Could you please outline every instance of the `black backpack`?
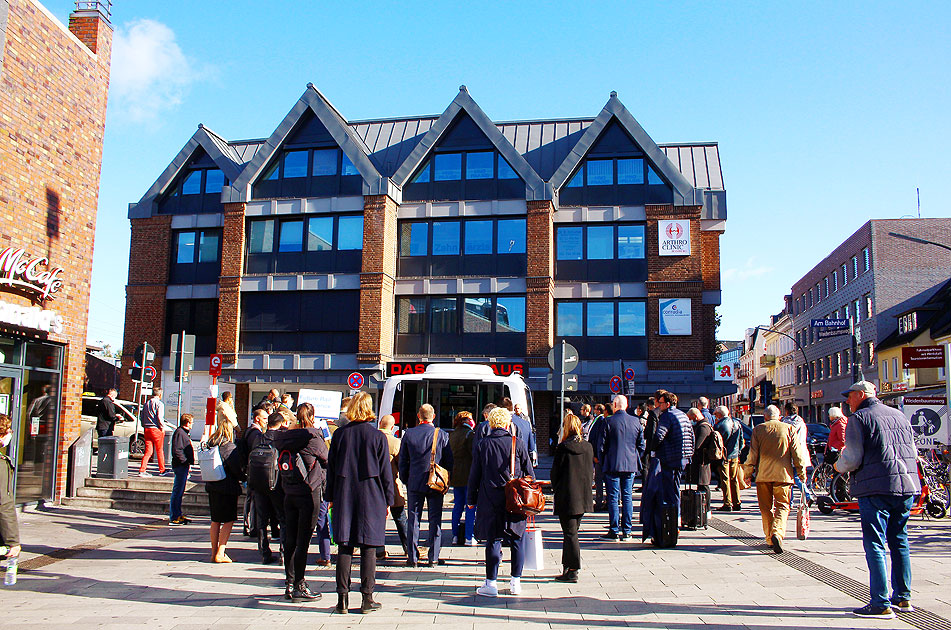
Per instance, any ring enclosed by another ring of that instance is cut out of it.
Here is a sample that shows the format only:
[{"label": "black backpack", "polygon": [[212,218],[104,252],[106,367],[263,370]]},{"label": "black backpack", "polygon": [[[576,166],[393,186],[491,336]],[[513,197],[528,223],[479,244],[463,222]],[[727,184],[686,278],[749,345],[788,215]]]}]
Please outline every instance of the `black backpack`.
[{"label": "black backpack", "polygon": [[258,492],[267,492],[275,489],[279,478],[279,454],[272,444],[271,438],[263,435],[249,455],[248,473],[247,475],[249,488]]},{"label": "black backpack", "polygon": [[313,464],[308,468],[299,452],[294,452],[286,449],[281,451],[277,457],[277,468],[285,486],[289,484],[298,484],[302,483],[306,484],[309,475],[316,465],[317,461],[315,457]]}]

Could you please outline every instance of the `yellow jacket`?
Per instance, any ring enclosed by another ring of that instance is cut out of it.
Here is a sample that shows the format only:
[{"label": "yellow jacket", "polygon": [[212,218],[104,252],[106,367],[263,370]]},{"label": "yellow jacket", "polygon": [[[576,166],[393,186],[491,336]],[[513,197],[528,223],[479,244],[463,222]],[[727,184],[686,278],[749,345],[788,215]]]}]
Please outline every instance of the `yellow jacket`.
[{"label": "yellow jacket", "polygon": [[761,423],[753,429],[750,451],[745,463],[757,469],[756,481],[780,483],[793,483],[794,474],[804,481],[806,480],[805,466],[808,456],[803,443],[795,438],[792,426],[777,420]]}]

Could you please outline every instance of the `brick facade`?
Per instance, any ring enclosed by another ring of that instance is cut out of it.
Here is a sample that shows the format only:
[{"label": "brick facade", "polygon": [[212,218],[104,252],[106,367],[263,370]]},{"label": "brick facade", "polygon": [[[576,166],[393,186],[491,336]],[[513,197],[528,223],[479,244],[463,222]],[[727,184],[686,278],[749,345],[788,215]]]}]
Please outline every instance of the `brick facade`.
[{"label": "brick facade", "polygon": [[65,345],[58,438],[55,448],[57,460],[53,498],[61,497],[65,489],[66,449],[79,434],[88,309],[110,63],[112,31],[108,23],[96,14],[75,15],[70,21],[73,33],[54,20],[34,0],[12,0],[8,5],[0,71],[0,218],[5,226],[0,245],[24,248],[29,254],[48,258],[51,266],[63,267],[64,285],[55,298],[41,301],[4,289],[0,297],[6,303],[56,310],[65,321],[62,334],[35,334],[4,325],[0,330],[5,335],[50,341]]},{"label": "brick facade", "polygon": [[364,197],[364,243],[360,281],[360,318],[358,348],[358,362],[376,364],[392,359],[394,352],[394,283],[396,275],[397,205],[393,199],[385,195]]},{"label": "brick facade", "polygon": [[223,234],[227,235],[222,244],[221,268],[219,287],[217,351],[222,354],[225,363],[231,363],[235,361],[239,346],[240,322],[240,285],[244,267],[246,236],[245,203],[228,203],[223,206],[224,218]]},{"label": "brick facade", "polygon": [[526,229],[527,276],[526,281],[526,341],[527,359],[530,367],[543,367],[547,365],[547,356],[554,343],[554,266],[553,227],[554,205],[549,201],[528,201],[527,206]]}]

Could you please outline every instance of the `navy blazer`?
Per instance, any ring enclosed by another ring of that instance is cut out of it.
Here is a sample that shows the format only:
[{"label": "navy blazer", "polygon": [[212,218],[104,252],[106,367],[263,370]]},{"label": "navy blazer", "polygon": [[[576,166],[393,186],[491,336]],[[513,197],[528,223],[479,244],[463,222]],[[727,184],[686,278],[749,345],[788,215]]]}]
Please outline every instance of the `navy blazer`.
[{"label": "navy blazer", "polygon": [[641,459],[646,447],[646,439],[639,419],[630,415],[625,410],[621,410],[606,419],[606,425],[601,462],[603,471],[608,474],[625,473],[637,474],[640,470]]},{"label": "navy blazer", "polygon": [[[417,426],[405,430],[401,439],[399,463],[399,474],[409,492],[425,493],[429,491],[427,484],[430,468],[432,453],[434,426],[429,423],[422,423]],[[436,458],[436,463],[451,471],[453,463],[452,451],[449,445],[449,433],[441,428],[437,439]]]}]

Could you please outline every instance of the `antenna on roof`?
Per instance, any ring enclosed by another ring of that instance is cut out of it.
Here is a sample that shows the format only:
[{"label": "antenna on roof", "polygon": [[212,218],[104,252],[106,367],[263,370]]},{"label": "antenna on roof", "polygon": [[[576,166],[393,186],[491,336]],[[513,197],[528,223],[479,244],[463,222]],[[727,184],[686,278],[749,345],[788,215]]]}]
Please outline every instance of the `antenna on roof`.
[{"label": "antenna on roof", "polygon": [[198,125],[198,129],[203,129],[204,127],[202,123],[199,123]]},{"label": "antenna on roof", "polygon": [[306,85],[306,88],[314,88],[314,84],[312,82],[308,82]]},{"label": "antenna on roof", "polygon": [[460,85],[459,90],[461,91],[468,92],[467,87],[464,83],[463,85]]},{"label": "antenna on roof", "polygon": [[917,210],[919,220],[921,218],[920,209],[920,188],[916,186],[917,204]]},{"label": "antenna on roof", "polygon": [[613,98],[617,98],[617,92],[615,91],[611,91],[610,93],[610,97]]}]

